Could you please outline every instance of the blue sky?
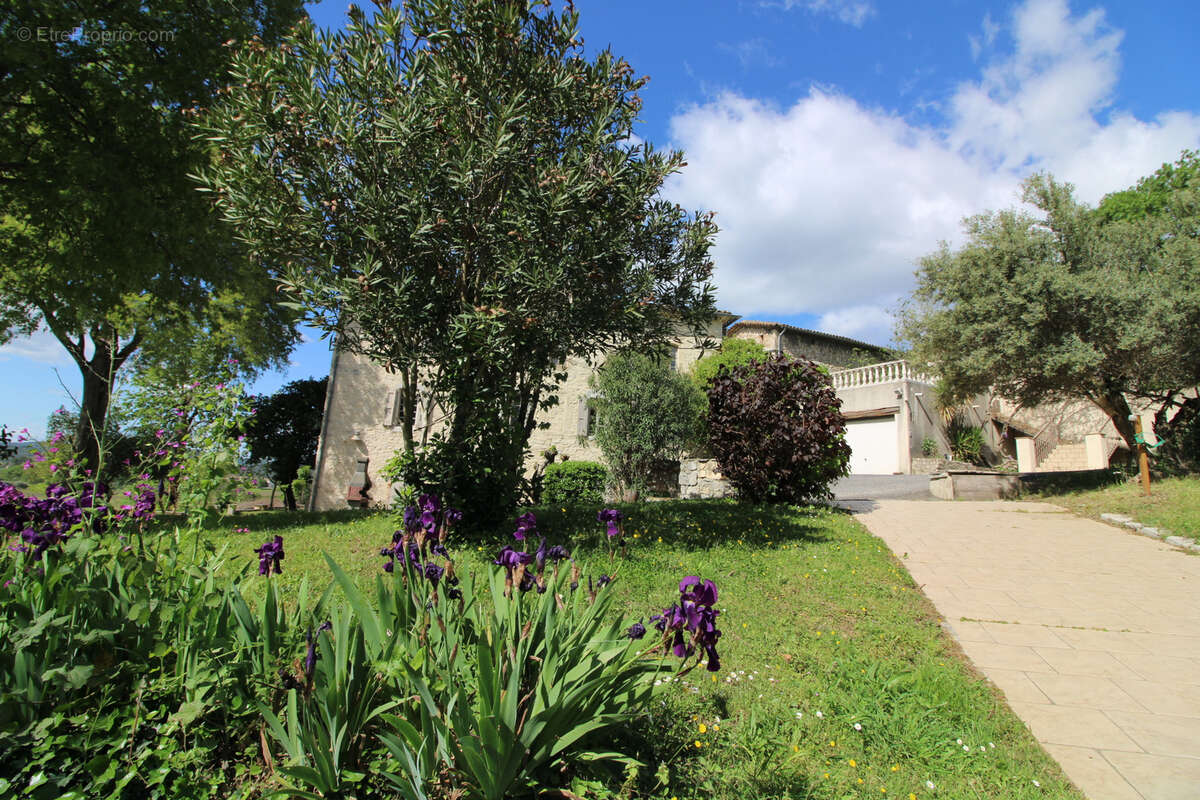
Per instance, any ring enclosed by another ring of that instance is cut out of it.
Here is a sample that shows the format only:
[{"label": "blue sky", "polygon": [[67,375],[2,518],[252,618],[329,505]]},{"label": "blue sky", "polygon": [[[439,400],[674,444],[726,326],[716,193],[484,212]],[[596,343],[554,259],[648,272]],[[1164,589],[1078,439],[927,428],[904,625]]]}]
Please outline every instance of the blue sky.
[{"label": "blue sky", "polygon": [[[958,242],[963,216],[1015,204],[1020,179],[1042,169],[1074,183],[1081,198],[1093,203],[1200,144],[1200,51],[1193,38],[1200,27],[1200,5],[1195,0],[1093,3],[1076,0],[1026,0],[1018,3],[981,0],[750,0],[719,2],[664,0],[575,0],[587,51],[610,47],[650,79],[639,137],[687,151],[689,166],[667,186],[667,195],[691,209],[715,210],[722,229],[714,251],[719,304],[747,318],[772,318],[887,345],[891,336],[891,311],[911,288],[915,261],[944,241]],[[0,347],[0,422],[41,432],[50,411],[69,400],[80,378],[53,338],[41,334]],[[327,373],[329,347],[314,338],[298,348],[287,371],[262,377],[252,389],[267,393],[292,379]],[[319,25],[336,28],[345,22],[345,3],[325,2],[308,8]]]}]

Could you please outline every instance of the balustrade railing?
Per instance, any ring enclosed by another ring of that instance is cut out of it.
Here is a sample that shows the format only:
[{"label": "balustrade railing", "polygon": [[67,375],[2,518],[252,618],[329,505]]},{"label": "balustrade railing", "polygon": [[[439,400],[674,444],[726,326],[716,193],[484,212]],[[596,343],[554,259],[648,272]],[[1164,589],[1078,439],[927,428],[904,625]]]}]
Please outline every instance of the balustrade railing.
[{"label": "balustrade railing", "polygon": [[831,376],[835,389],[850,388],[883,384],[905,379],[932,383],[933,377],[914,369],[907,361],[899,360],[898,361],[886,362],[861,367],[832,371]]}]

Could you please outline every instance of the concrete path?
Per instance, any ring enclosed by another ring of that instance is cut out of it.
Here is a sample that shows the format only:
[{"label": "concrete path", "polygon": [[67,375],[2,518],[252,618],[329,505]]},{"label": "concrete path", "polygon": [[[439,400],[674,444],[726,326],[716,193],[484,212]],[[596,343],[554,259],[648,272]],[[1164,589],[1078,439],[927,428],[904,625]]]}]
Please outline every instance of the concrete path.
[{"label": "concrete path", "polygon": [[1200,559],[1157,541],[1075,516],[1050,504],[1015,502],[920,502],[884,499],[845,505],[900,558],[945,619],[974,663],[997,685],[1040,742],[1091,800],[1186,800],[1200,798]]}]

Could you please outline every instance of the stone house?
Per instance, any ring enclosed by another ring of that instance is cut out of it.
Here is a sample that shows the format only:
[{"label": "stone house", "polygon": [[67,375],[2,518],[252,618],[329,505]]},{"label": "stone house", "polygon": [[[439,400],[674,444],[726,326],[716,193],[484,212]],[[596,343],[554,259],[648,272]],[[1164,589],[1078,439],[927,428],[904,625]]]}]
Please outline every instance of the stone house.
[{"label": "stone house", "polygon": [[[886,361],[888,351],[861,341],[775,322],[744,320],[724,311],[712,319],[704,337],[716,343],[727,337],[754,339],[770,351],[805,357],[829,367],[846,416],[854,473],[913,472],[924,437],[936,434],[937,426],[928,379],[901,361]],[[355,505],[389,505],[392,490],[380,470],[403,442],[394,415],[400,380],[361,356],[334,351],[310,505],[318,511]],[[531,433],[529,469],[542,462],[542,453],[551,448],[574,460],[603,460],[593,440],[595,417],[589,380],[595,368],[579,358],[567,362],[567,377],[559,387],[559,404],[538,417],[548,425]],[[728,490],[710,460],[686,459],[680,464],[675,492],[683,496],[715,496]],[[672,362],[675,369],[685,371],[706,354],[701,341],[687,334],[673,341]],[[418,430],[427,421],[417,417]]]}]

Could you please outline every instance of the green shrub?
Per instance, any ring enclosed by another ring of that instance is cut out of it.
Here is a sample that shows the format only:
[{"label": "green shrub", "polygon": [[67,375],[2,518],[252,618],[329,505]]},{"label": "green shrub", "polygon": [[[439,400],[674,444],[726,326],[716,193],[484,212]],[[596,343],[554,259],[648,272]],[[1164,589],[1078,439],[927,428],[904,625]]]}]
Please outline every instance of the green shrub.
[{"label": "green shrub", "polygon": [[950,443],[951,453],[955,460],[977,465],[984,465],[983,450],[985,443],[982,430],[966,421],[962,416],[955,416],[947,426],[947,437]]},{"label": "green shrub", "polygon": [[605,466],[597,462],[585,461],[568,461],[547,465],[543,478],[542,499],[545,504],[562,506],[596,504],[603,502],[608,472]]},{"label": "green shrub", "polygon": [[657,465],[679,459],[685,447],[696,442],[705,403],[704,395],[692,380],[670,369],[665,360],[639,353],[613,353],[593,378],[598,416],[595,438],[603,453],[613,480],[624,497],[632,499],[645,490]]},{"label": "green shrub", "polygon": [[931,457],[936,456],[938,449],[938,442],[933,437],[927,437],[923,439],[921,447],[922,454],[927,457]]}]

